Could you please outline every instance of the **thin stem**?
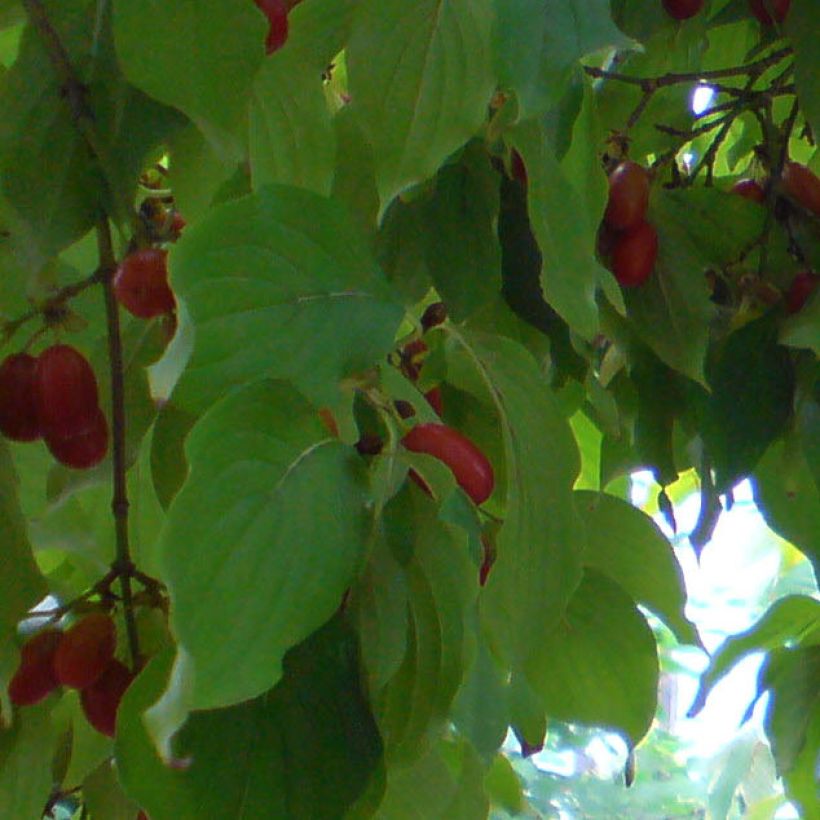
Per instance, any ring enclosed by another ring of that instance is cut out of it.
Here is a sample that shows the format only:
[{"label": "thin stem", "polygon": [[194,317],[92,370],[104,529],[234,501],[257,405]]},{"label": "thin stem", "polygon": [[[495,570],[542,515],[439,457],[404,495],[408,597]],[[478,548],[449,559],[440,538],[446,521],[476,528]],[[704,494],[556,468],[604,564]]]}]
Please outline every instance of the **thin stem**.
[{"label": "thin stem", "polygon": [[135,619],[131,581],[135,568],[130,554],[128,519],[129,507],[127,488],[125,449],[126,419],[123,357],[118,308],[111,280],[116,264],[108,219],[101,216],[97,228],[97,234],[100,269],[106,273],[103,283],[107,323],[111,388],[113,479],[112,511],[115,523],[116,559],[112,567],[119,575],[125,622],[133,669],[137,669],[140,659],[139,642]]}]

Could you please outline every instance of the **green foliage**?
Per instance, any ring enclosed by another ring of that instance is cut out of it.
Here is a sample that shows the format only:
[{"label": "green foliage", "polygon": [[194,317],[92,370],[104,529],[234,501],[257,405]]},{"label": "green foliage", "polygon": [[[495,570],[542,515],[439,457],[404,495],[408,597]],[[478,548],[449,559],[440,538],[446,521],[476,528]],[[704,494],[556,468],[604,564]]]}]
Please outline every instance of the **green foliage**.
[{"label": "green foliage", "polygon": [[[27,820],[51,810],[109,818],[278,817],[480,818],[492,811],[527,812],[525,790],[500,749],[511,728],[526,752],[566,737],[559,723],[613,729],[634,748],[648,733],[658,701],[658,641],[643,611],[661,617],[679,642],[697,644],[675,555],[659,526],[628,502],[628,472],[648,468],[663,489],[656,503],[673,525],[681,486],[700,485],[702,509],[691,543],[704,545],[735,482],[749,476],[766,523],[818,566],[820,522],[820,291],[792,314],[784,298],[796,274],[819,265],[820,223],[815,200],[785,189],[779,175],[787,157],[818,169],[818,4],[794,0],[783,27],[761,27],[741,1],[711,3],[686,23],[641,0],[289,0],[287,42],[265,55],[266,16],[252,0],[27,0],[0,3],[0,341],[3,355],[72,343],[92,364],[110,434],[107,457],[88,472],[58,464],[44,443],[0,442],[0,813]],[[789,797],[809,812],[820,727],[815,599],[790,595],[716,653],[703,679],[697,707],[733,665],[752,650],[768,653],[759,689],[771,692],[765,723]],[[119,656],[136,674],[122,701],[114,741],[90,727],[79,695],[58,688],[36,706],[12,706],[7,692],[24,636],[44,622],[26,617],[47,594],[50,623],[100,607],[114,610]],[[652,194],[646,218],[659,234],[659,257],[642,287],[621,287],[609,269],[618,235],[604,225],[609,170],[626,155],[648,169]],[[125,255],[148,246],[166,251],[176,310],[146,322],[119,309],[109,281]],[[402,438],[417,423],[441,424],[469,438],[493,467],[493,492],[477,507],[456,464],[405,449]],[[749,202],[728,189],[750,175],[766,186],[765,202]],[[713,108],[693,113],[688,99],[702,80],[716,84]],[[727,769],[712,798],[713,808],[729,805],[738,771]],[[26,399],[0,382],[0,411]]]}]

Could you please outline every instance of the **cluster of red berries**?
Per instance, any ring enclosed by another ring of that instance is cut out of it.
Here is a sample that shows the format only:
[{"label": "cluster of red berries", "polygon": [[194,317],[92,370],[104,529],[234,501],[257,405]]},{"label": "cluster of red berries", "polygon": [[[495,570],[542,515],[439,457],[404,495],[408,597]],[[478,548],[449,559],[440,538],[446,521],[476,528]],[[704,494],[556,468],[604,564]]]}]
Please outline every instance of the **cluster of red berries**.
[{"label": "cluster of red berries", "polygon": [[114,737],[117,712],[121,699],[134,677],[133,673],[115,657],[116,641],[115,623],[107,613],[97,612],[85,616],[64,632],[54,628],[46,628],[22,645],[20,663],[9,685],[9,698],[14,705],[26,706],[38,703],[61,685],[79,690],[82,709],[89,723],[98,731],[110,737]]},{"label": "cluster of red berries", "polygon": [[[815,217],[820,217],[820,179],[808,167],[794,161],[787,161],[784,165],[780,179],[780,186],[784,195],[793,203]],[[797,273],[791,282],[784,298],[787,312],[791,314],[799,312],[820,283],[820,276],[812,271],[806,270]],[[769,182],[763,183],[751,178],[745,178],[736,182],[731,188],[731,192],[762,205],[766,201]]]},{"label": "cluster of red berries", "polygon": [[[773,25],[775,21],[780,23],[784,21],[790,6],[791,0],[749,0],[749,8],[753,15],[764,25],[768,26]],[[675,20],[683,20],[691,18],[701,11],[705,0],[662,0],[663,6],[667,13]]]},{"label": "cluster of red berries", "polygon": [[649,200],[650,188],[648,172],[642,166],[630,160],[623,160],[609,173],[609,192],[607,205],[603,220],[602,235],[606,235],[606,241],[602,243],[602,254],[609,258],[611,269],[617,280],[623,287],[637,287],[647,281],[653,271],[658,251],[658,236],[653,226],[645,220]]},{"label": "cluster of red berries", "polygon": [[95,466],[105,457],[108,447],[108,424],[99,404],[97,381],[93,370],[83,355],[71,346],[60,344],[47,348],[36,358],[25,352],[8,356],[0,366],[0,431],[10,440],[26,442],[43,438],[50,451],[61,464],[77,469],[85,469]]}]

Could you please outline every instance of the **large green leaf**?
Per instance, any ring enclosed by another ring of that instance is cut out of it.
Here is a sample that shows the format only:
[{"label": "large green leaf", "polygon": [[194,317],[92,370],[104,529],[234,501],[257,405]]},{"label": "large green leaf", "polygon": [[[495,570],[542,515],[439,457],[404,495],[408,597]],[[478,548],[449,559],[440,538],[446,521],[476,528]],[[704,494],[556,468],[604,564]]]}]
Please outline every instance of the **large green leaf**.
[{"label": "large green leaf", "polygon": [[690,714],[695,714],[703,708],[709,693],[717,682],[743,657],[751,652],[768,651],[792,644],[810,647],[820,645],[820,602],[807,596],[787,596],[774,603],[764,616],[748,630],[727,639],[712,657],[709,667],[701,677],[700,686],[696,699],[690,709]]},{"label": "large green leaf", "polygon": [[9,818],[38,818],[42,816],[44,807],[52,786],[51,755],[55,739],[47,703],[19,711],[15,716],[14,726],[0,730],[0,803],[4,815]]},{"label": "large green leaf", "polygon": [[260,10],[245,0],[227,0],[217,3],[206,0],[180,0],[170,3],[159,0],[115,0],[113,18],[114,34],[118,58],[125,74],[132,83],[154,98],[184,112],[207,135],[219,154],[238,157],[241,153],[240,130],[246,121],[247,106],[254,74],[264,58],[266,20]]},{"label": "large green leaf", "polygon": [[519,664],[532,655],[540,656],[543,648],[542,635],[560,618],[581,576],[582,532],[574,510],[572,488],[580,468],[579,454],[570,429],[533,358],[523,347],[509,339],[478,334],[466,335],[464,351],[491,395],[501,422],[506,456],[507,494],[505,519],[497,541],[497,558],[482,596],[482,610],[493,635],[493,650]]},{"label": "large green leaf", "polygon": [[616,582],[637,602],[647,607],[666,621],[681,642],[699,644],[698,634],[683,613],[686,598],[683,575],[668,540],[650,517],[627,502],[610,495],[578,490],[575,494],[578,509],[586,522],[587,544],[583,557],[584,565],[600,571]]},{"label": "large green leaf", "polygon": [[791,4],[785,23],[785,30],[794,51],[795,78],[801,110],[806,119],[815,133],[820,132],[820,56],[816,44],[816,34],[820,27],[820,7],[812,0],[794,0]]},{"label": "large green leaf", "polygon": [[355,105],[360,106],[362,121],[373,145],[382,214],[397,193],[433,175],[446,157],[476,134],[486,117],[486,108],[494,88],[489,41],[492,16],[492,0],[418,0],[410,5],[404,0],[363,0],[347,50],[350,90]]},{"label": "large green leaf", "polygon": [[658,661],[655,640],[651,630],[631,599],[620,586],[595,570],[587,569],[567,608],[564,618],[548,632],[540,635],[543,650],[528,664],[527,673],[548,715],[564,721],[597,725],[623,731],[631,745],[636,745],[649,729],[655,712],[658,677]]},{"label": "large green leaf", "polygon": [[162,546],[172,604],[174,630],[196,667],[191,708],[226,706],[260,694],[279,680],[283,654],[327,620],[338,607],[360,561],[365,542],[367,522],[362,478],[354,450],[328,437],[313,409],[289,384],[264,381],[241,390],[217,405],[199,421],[187,440],[186,451],[191,468],[189,479],[170,506]]},{"label": "large green leaf", "polygon": [[[340,618],[335,620],[286,655],[284,676],[279,684],[263,696],[231,708],[194,714],[177,739],[178,755],[191,761],[186,770],[168,768],[157,758],[140,716],[162,690],[169,673],[170,657],[158,656],[126,693],[118,714],[116,757],[121,779],[129,795],[142,804],[154,820],[172,820],[203,815],[234,820],[255,820],[262,817],[339,818],[359,799],[377,803],[380,789],[381,743],[372,717],[360,691],[355,638]],[[225,765],[227,753],[235,755],[232,765]]]},{"label": "large green leaf", "polygon": [[590,340],[597,333],[598,323],[595,293],[599,281],[608,275],[595,258],[595,235],[598,215],[589,214],[587,206],[556,158],[553,147],[547,142],[543,127],[531,120],[515,128],[511,133],[511,141],[520,154],[527,169],[529,218],[542,258],[540,283],[545,299],[577,333]]},{"label": "large green leaf", "polygon": [[631,43],[612,23],[609,0],[558,0],[545,5],[542,0],[496,0],[496,21],[493,32],[493,40],[496,71],[500,86],[516,91],[521,119],[542,114],[555,103],[567,80],[571,68],[579,58],[608,46],[623,48]]},{"label": "large green leaf", "polygon": [[365,242],[340,204],[296,188],[271,186],[258,193],[213,209],[208,217],[189,228],[170,254],[172,284],[188,307],[196,327],[195,351],[174,396],[181,405],[202,409],[232,386],[266,376],[290,378],[308,395],[323,404],[334,402],[341,377],[366,369],[389,351],[403,311],[386,287]]},{"label": "large green leaf", "polygon": [[[321,72],[329,67],[333,58],[337,56],[347,41],[360,0],[311,0],[311,2],[302,2],[291,8],[288,17],[289,30],[287,43],[289,51],[298,51],[301,59],[307,60],[314,70]],[[293,6],[293,0],[287,4]]]},{"label": "large green leaf", "polygon": [[330,193],[335,163],[335,134],[331,124],[331,117],[322,87],[321,73],[301,58],[299,52],[285,49],[269,57],[260,71],[254,84],[250,115],[250,157],[254,188],[258,189],[266,184],[279,183],[307,189],[323,195]]},{"label": "large green leaf", "polygon": [[47,593],[47,586],[35,562],[29,542],[25,520],[20,509],[18,497],[18,481],[6,441],[0,438],[0,643],[11,641],[16,631],[17,625],[28,609],[36,604]]}]

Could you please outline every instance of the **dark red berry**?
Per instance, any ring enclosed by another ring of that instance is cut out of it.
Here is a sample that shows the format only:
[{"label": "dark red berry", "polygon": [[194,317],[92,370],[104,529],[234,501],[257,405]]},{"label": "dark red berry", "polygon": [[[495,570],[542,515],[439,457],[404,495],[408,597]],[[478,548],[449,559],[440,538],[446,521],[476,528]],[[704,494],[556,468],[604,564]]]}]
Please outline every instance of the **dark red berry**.
[{"label": "dark red berry", "polygon": [[94,683],[104,672],[113,658],[116,646],[116,631],[114,622],[109,615],[101,612],[88,614],[65,632],[54,658],[54,671],[59,682],[63,685],[79,689],[83,689]]},{"label": "dark red berry", "polygon": [[395,400],[394,406],[398,414],[403,420],[415,416],[416,412],[413,406],[410,402],[403,400]]},{"label": "dark red berry", "polygon": [[114,659],[95,683],[82,690],[80,695],[81,703],[84,713],[90,724],[98,731],[110,737],[115,735],[117,711],[122,698],[134,678],[132,672],[118,660]]},{"label": "dark red berry", "polygon": [[266,52],[270,54],[282,47],[288,39],[288,15],[289,7],[286,0],[253,0],[256,4],[268,18],[269,24],[269,30],[266,40]]},{"label": "dark red berry", "polygon": [[528,176],[526,167],[520,154],[517,150],[513,149],[511,156],[511,170],[513,178],[521,184],[522,186],[527,187],[528,183]]},{"label": "dark red berry", "polygon": [[667,13],[673,18],[677,20],[683,20],[688,19],[696,15],[703,8],[704,0],[663,0],[663,6]]},{"label": "dark red berry", "polygon": [[430,405],[439,416],[443,416],[443,401],[440,387],[436,386],[429,390],[424,395]]},{"label": "dark red berry", "polygon": [[59,685],[53,666],[53,660],[62,638],[62,633],[55,629],[46,629],[30,639],[22,646],[20,663],[9,685],[9,696],[12,703],[19,706],[32,705],[42,700]]},{"label": "dark red berry", "polygon": [[175,307],[174,295],[168,283],[167,252],[156,248],[147,248],[130,254],[123,260],[114,276],[113,285],[115,295],[120,304],[137,317],[146,319],[172,312]]},{"label": "dark red berry", "polygon": [[772,25],[776,20],[779,24],[783,22],[789,10],[791,0],[749,0],[750,10],[759,21],[764,25]]},{"label": "dark red berry", "polygon": [[809,271],[804,271],[797,274],[792,281],[785,297],[788,314],[795,314],[801,310],[820,283],[820,275],[814,273]]},{"label": "dark red berry", "polygon": [[83,355],[71,346],[59,344],[47,349],[38,357],[35,372],[35,396],[38,416],[42,433],[45,438],[68,438],[84,432],[93,424],[99,411],[97,381],[93,370]]},{"label": "dark red berry", "polygon": [[652,273],[657,256],[658,248],[658,238],[655,230],[649,223],[643,222],[636,227],[622,235],[617,242],[612,253],[612,269],[617,280],[623,287],[636,287],[642,285]]},{"label": "dark red berry", "polygon": [[447,309],[443,302],[436,302],[427,307],[421,317],[421,325],[424,331],[428,331],[432,328],[441,324],[447,319]]},{"label": "dark red berry", "polygon": [[477,504],[481,504],[491,495],[494,485],[494,476],[491,464],[475,444],[457,430],[443,424],[427,423],[414,426],[402,439],[403,445],[412,452],[423,453],[436,457],[449,467],[459,485],[471,498]]},{"label": "dark red berry", "polygon": [[40,437],[40,425],[37,412],[36,393],[36,359],[28,354],[18,353],[7,357],[0,366],[0,432],[8,438],[17,441],[33,441]]},{"label": "dark red berry", "polygon": [[104,414],[98,406],[94,415],[84,429],[70,436],[60,436],[48,434],[43,435],[48,448],[57,461],[66,466],[76,469],[89,469],[102,461],[107,453],[108,447],[108,425]]},{"label": "dark red berry", "polygon": [[766,193],[763,187],[756,180],[750,179],[741,179],[734,184],[730,190],[733,193],[750,200],[759,203],[764,203],[766,199]]},{"label": "dark red berry", "polygon": [[620,163],[609,176],[609,196],[604,219],[609,226],[620,231],[628,230],[636,226],[644,219],[649,201],[649,178],[645,169],[634,161],[627,160]]},{"label": "dark red berry", "polygon": [[373,434],[363,434],[355,445],[357,450],[361,455],[372,456],[378,455],[382,451],[384,444],[380,436]]},{"label": "dark red berry", "polygon": [[815,215],[820,217],[820,178],[806,166],[792,161],[786,161],[782,173],[783,186],[787,194],[801,206]]}]

